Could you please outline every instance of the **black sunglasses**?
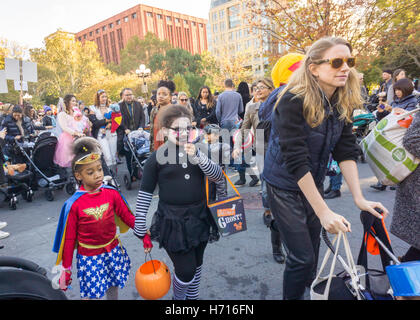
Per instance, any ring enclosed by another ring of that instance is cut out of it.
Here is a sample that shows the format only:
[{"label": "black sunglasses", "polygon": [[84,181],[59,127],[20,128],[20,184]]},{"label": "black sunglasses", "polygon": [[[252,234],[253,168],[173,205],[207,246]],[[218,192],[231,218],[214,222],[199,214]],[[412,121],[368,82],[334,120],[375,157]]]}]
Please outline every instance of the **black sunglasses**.
[{"label": "black sunglasses", "polygon": [[343,65],[345,61],[350,68],[351,68],[355,66],[356,62],[356,58],[352,57],[350,58],[342,58],[326,59],[313,62],[317,64],[328,63],[335,69],[341,68]]},{"label": "black sunglasses", "polygon": [[187,100],[189,99],[180,99],[180,101],[185,102],[189,101]]},{"label": "black sunglasses", "polygon": [[170,127],[169,129],[171,129],[177,133],[179,135],[180,132],[186,132],[188,133],[194,129],[192,126],[186,126],[188,127],[181,128],[177,127],[179,128],[174,128]]}]

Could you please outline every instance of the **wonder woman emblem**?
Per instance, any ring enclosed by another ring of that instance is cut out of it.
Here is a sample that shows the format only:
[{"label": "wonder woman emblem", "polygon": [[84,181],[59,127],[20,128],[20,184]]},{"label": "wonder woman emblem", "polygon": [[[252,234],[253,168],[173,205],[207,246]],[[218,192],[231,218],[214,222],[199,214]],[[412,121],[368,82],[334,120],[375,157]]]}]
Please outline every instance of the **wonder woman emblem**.
[{"label": "wonder woman emblem", "polygon": [[102,219],[103,214],[107,211],[109,207],[109,203],[107,203],[100,206],[100,207],[84,209],[83,212],[90,216],[94,216],[96,220]]}]

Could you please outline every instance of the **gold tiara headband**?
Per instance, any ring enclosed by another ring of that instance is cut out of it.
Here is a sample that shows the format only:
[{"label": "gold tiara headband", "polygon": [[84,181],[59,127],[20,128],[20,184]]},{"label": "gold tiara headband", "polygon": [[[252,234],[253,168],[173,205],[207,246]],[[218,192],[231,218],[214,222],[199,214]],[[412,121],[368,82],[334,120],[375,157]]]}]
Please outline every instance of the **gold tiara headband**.
[{"label": "gold tiara headband", "polygon": [[101,157],[101,155],[97,153],[91,153],[84,156],[75,162],[75,165],[84,165],[92,163],[99,160]]}]

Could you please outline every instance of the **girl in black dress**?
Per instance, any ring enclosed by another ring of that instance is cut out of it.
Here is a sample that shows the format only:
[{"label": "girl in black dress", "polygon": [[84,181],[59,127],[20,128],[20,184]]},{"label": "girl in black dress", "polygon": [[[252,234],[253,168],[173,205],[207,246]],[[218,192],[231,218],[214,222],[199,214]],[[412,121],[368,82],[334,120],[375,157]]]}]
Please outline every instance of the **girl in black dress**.
[{"label": "girl in black dress", "polygon": [[[208,242],[217,232],[217,228],[213,221],[206,203],[205,178],[217,182],[223,179],[222,169],[196,148],[194,144],[188,143],[188,137],[191,130],[191,114],[184,106],[176,105],[165,110],[160,117],[160,124],[169,140],[150,156],[145,165],[144,172],[136,206],[136,221],[134,231],[135,235],[143,240],[146,254],[151,251],[151,239],[158,241],[160,246],[166,250],[174,265],[173,288],[173,300],[189,300],[198,299],[204,252]],[[146,222],[146,217],[156,186],[159,186],[159,202],[157,210],[154,215],[151,228],[147,231]]]}]

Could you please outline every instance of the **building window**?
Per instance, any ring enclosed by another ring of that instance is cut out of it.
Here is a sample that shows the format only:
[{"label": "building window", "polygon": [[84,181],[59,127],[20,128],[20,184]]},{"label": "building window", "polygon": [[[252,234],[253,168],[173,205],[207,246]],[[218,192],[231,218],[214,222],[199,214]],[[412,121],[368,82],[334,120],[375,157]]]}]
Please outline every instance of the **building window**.
[{"label": "building window", "polygon": [[86,33],[83,37],[85,40],[87,37]]},{"label": "building window", "polygon": [[162,19],[162,15],[161,14],[157,14],[157,17],[158,19]]},{"label": "building window", "polygon": [[213,27],[213,33],[217,33],[218,31],[218,24],[214,24]]},{"label": "building window", "polygon": [[167,22],[171,22],[172,20],[173,19],[169,16],[166,17]]},{"label": "building window", "polygon": [[101,29],[96,29],[96,34],[99,34],[100,30]]},{"label": "building window", "polygon": [[203,28],[203,24],[201,22],[199,25],[200,28]]},{"label": "building window", "polygon": [[240,16],[239,9],[240,9],[239,5],[238,5],[228,8],[229,26],[230,29],[237,27],[240,25]]},{"label": "building window", "polygon": [[120,50],[124,49],[123,38],[122,31],[123,30],[119,29],[117,31],[117,36],[119,48]]},{"label": "building window", "polygon": [[175,23],[177,23],[181,22],[180,21],[179,17],[178,19],[177,17],[175,21],[177,22]]},{"label": "building window", "polygon": [[213,12],[212,17],[213,22],[217,21],[217,12]]},{"label": "building window", "polygon": [[129,18],[128,17],[124,17],[124,22],[128,22]]},{"label": "building window", "polygon": [[149,12],[147,12],[147,16],[149,17],[153,17],[153,13]]},{"label": "building window", "polygon": [[120,25],[121,21],[119,20],[117,20],[116,23],[118,25]]},{"label": "building window", "polygon": [[226,25],[224,21],[222,22],[220,22],[220,32],[224,32],[226,29]]},{"label": "building window", "polygon": [[135,13],[133,13],[132,16],[133,19],[136,19],[137,18],[137,14]]},{"label": "building window", "polygon": [[93,36],[93,32],[91,32],[93,31],[89,32],[89,36],[92,37]]},{"label": "building window", "polygon": [[196,25],[196,22],[192,22],[192,24],[195,28]]},{"label": "building window", "polygon": [[114,28],[113,27],[113,23],[110,23],[109,26],[110,29]]},{"label": "building window", "polygon": [[102,29],[102,31],[106,31],[106,26],[103,26]]},{"label": "building window", "polygon": [[224,9],[220,11],[219,14],[219,18],[220,20],[224,19],[225,15],[225,13]]},{"label": "building window", "polygon": [[109,36],[105,35],[103,37],[104,46],[105,56],[105,60],[106,64],[110,63],[111,62],[110,58],[109,45],[108,41],[108,37]]}]

